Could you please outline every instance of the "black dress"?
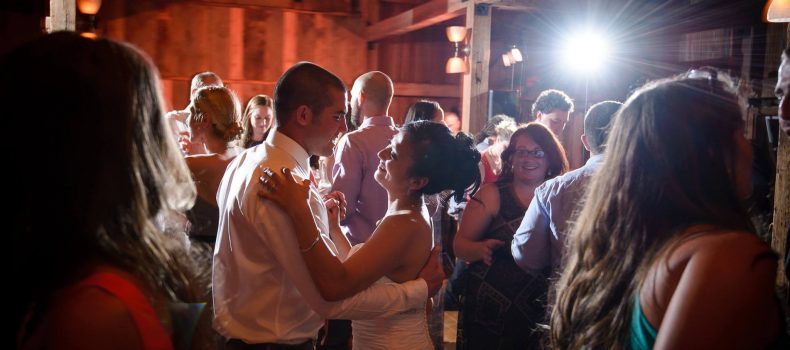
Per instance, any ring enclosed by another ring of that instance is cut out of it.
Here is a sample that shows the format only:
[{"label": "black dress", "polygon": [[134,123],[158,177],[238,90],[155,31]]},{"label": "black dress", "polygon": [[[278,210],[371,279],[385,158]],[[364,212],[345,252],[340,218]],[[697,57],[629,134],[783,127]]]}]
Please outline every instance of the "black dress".
[{"label": "black dress", "polygon": [[539,349],[542,333],[536,330],[539,323],[544,323],[546,314],[546,298],[548,287],[548,271],[538,276],[527,274],[515,264],[510,248],[510,243],[527,210],[519,204],[510,184],[500,184],[499,188],[500,200],[500,210],[481,239],[496,239],[506,242],[493,253],[492,266],[487,266],[481,261],[470,264],[466,272],[465,285],[461,298],[458,326],[458,349]]}]

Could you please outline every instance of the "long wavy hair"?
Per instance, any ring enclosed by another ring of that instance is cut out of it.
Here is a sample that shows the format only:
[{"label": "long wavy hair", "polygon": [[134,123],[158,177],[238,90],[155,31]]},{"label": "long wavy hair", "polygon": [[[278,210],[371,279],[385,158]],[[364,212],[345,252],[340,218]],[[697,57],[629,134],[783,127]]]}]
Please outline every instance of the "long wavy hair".
[{"label": "long wavy hair", "polygon": [[676,77],[647,84],[634,94],[615,117],[607,145],[606,160],[591,183],[581,213],[568,238],[568,245],[564,270],[556,286],[556,300],[550,322],[550,347],[557,349],[622,349],[627,347],[634,299],[642,283],[645,273],[662,250],[674,245],[683,229],[697,223],[708,223],[722,228],[752,231],[750,222],[737,194],[734,180],[736,148],[733,137],[743,128],[743,107],[728,76],[720,73],[706,78]]},{"label": "long wavy hair", "polygon": [[[45,100],[51,108],[27,108],[25,118],[7,118],[5,126],[11,131],[1,139],[6,149],[27,145],[25,149],[10,153],[6,167],[25,172],[14,180],[13,186],[22,190],[5,199],[10,203],[10,252],[12,264],[11,281],[14,318],[18,326],[29,305],[36,305],[33,315],[45,312],[47,301],[52,292],[86,277],[97,264],[113,265],[131,273],[171,301],[194,301],[197,294],[190,281],[192,277],[183,242],[162,231],[169,213],[182,212],[193,205],[196,193],[189,172],[164,117],[157,70],[141,52],[129,45],[104,39],[90,40],[69,31],[45,36],[21,47],[0,59],[0,102],[4,105],[34,106]],[[31,146],[29,132],[31,120],[36,121],[42,136],[38,144]]]},{"label": "long wavy hair", "polygon": [[519,137],[525,136],[530,138],[536,142],[545,153],[548,161],[548,168],[545,180],[561,175],[569,170],[569,165],[564,148],[554,134],[543,124],[536,122],[530,122],[528,124],[518,127],[511,137],[508,145],[501,155],[502,163],[502,172],[500,176],[497,180],[498,185],[512,182],[514,176],[512,168],[513,166],[512,157],[515,151],[515,140]]}]

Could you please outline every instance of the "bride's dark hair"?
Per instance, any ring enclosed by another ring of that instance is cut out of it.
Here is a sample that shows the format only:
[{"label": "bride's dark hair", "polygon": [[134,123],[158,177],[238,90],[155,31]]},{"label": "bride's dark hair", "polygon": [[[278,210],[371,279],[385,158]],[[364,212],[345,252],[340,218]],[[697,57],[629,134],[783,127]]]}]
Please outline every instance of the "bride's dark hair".
[{"label": "bride's dark hair", "polygon": [[458,133],[455,137],[445,125],[428,121],[418,121],[405,124],[402,129],[408,140],[414,146],[413,157],[415,162],[411,170],[413,176],[425,177],[429,180],[427,185],[419,190],[424,194],[435,194],[447,190],[453,190],[457,201],[461,200],[466,190],[472,187],[472,194],[480,187],[480,176],[478,165],[480,158],[480,153],[476,150],[472,139],[464,133]]}]

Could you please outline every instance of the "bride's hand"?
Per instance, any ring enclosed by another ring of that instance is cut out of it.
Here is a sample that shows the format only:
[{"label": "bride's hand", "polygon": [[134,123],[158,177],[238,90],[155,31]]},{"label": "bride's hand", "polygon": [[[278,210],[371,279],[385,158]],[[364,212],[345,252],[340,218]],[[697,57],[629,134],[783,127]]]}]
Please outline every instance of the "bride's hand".
[{"label": "bride's hand", "polygon": [[308,204],[310,185],[310,180],[306,179],[300,182],[293,177],[290,169],[286,168],[282,168],[280,172],[275,172],[268,168],[263,167],[261,170],[260,182],[263,188],[257,192],[261,198],[269,200],[281,206],[286,212],[290,216],[295,219],[300,214],[304,214],[311,215]]}]

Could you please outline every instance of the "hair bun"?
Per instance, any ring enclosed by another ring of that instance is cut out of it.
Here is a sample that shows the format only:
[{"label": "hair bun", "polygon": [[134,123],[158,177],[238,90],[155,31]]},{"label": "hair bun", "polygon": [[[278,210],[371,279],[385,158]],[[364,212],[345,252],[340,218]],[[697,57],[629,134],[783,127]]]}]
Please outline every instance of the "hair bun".
[{"label": "hair bun", "polygon": [[234,121],[226,128],[223,134],[223,140],[226,142],[231,142],[239,138],[243,131],[242,127],[239,122]]},{"label": "hair bun", "polygon": [[472,187],[475,192],[480,183],[480,174],[478,168],[480,155],[475,148],[473,140],[466,134],[460,133],[454,137],[448,128],[442,124],[425,121],[419,121],[406,124],[403,128],[414,146],[415,163],[412,169],[414,175],[427,177],[429,181],[427,185],[420,190],[425,194],[433,194],[448,190],[453,190],[458,202],[462,199],[467,189]]},{"label": "hair bun", "polygon": [[467,189],[472,188],[472,193],[476,192],[479,187],[481,182],[478,165],[481,159],[481,154],[476,148],[473,139],[465,133],[460,132],[454,137],[455,145],[455,156],[453,157],[460,168],[453,178],[454,182],[452,185],[453,193],[456,202],[461,202]]}]

